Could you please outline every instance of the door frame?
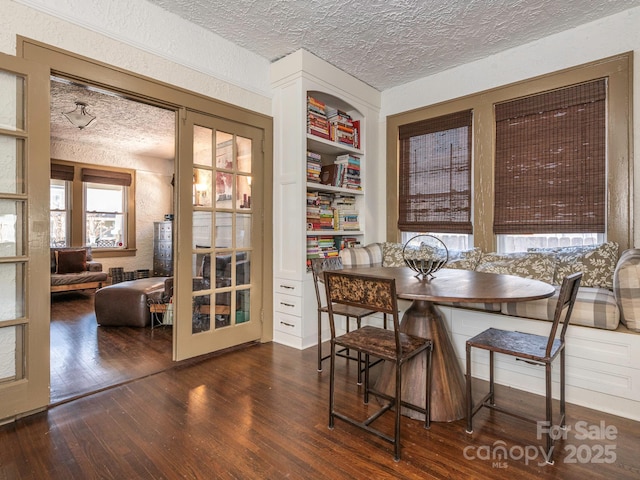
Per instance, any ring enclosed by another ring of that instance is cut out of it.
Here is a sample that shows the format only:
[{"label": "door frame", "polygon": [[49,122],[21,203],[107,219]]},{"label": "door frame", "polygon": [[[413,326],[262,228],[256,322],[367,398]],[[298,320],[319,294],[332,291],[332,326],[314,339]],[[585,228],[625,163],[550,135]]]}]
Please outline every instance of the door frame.
[{"label": "door frame", "polygon": [[[273,209],[269,208],[273,203],[273,121],[271,117],[236,106],[151,78],[147,77],[18,35],[17,40],[17,55],[23,58],[49,67],[50,74],[73,78],[95,86],[118,92],[153,105],[168,107],[183,111],[184,109],[254,127],[263,131],[263,159],[264,165],[263,196],[255,201],[261,201],[264,206],[262,223],[263,231],[254,233],[262,236],[262,278],[256,280],[257,288],[261,288],[263,325],[260,342],[268,342],[273,340],[272,296],[273,274],[272,256],[273,246]],[[174,201],[176,212],[182,211],[181,202],[191,201],[191,190],[182,194],[176,189]],[[191,290],[191,277],[183,279],[179,271],[175,271],[175,284],[178,291],[183,283],[187,289]],[[176,142],[176,185],[181,184],[177,173],[179,169],[178,142]],[[180,263],[180,249],[174,246],[174,262]],[[191,222],[186,219],[180,219],[181,228],[191,228]],[[176,328],[174,324],[173,360],[176,360]],[[182,121],[183,115],[177,115],[177,123]],[[175,236],[180,235],[179,229]]]}]

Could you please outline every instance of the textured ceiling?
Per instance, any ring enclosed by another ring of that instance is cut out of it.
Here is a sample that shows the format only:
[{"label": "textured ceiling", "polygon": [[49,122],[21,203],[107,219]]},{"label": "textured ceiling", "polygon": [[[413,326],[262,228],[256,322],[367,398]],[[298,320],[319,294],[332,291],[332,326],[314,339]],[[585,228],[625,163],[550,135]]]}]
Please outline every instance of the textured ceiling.
[{"label": "textured ceiling", "polygon": [[[83,144],[111,151],[126,152],[137,155],[166,159],[173,159],[175,155],[175,112],[134,101],[106,92],[67,82],[54,78],[51,82],[51,108],[50,113],[51,141],[56,142],[64,142],[68,144]],[[72,111],[75,107],[75,100],[87,103],[87,112],[97,117],[93,123],[83,130],[72,125],[61,113]]]},{"label": "textured ceiling", "polygon": [[148,0],[154,4],[272,61],[303,48],[380,91],[506,50],[639,5],[640,0],[215,0]]},{"label": "textured ceiling", "polygon": [[[303,48],[381,91],[432,74],[640,5],[639,0],[316,0],[147,0],[272,61]],[[67,82],[51,81],[51,141],[88,144],[101,148],[166,159],[175,158],[175,113]],[[83,130],[73,127],[61,113],[73,110],[76,100],[88,102],[88,111],[98,117],[95,123]]]}]

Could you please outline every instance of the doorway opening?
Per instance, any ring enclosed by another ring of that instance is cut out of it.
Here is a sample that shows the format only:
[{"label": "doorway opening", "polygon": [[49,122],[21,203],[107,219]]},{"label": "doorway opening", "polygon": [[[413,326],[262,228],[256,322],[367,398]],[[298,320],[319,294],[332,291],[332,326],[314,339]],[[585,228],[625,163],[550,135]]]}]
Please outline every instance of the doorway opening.
[{"label": "doorway opening", "polygon": [[[99,263],[103,272],[108,273],[106,285],[141,278],[172,275],[171,247],[158,246],[155,234],[156,224],[173,220],[176,212],[174,186],[177,134],[177,112],[112,91],[59,76],[51,76],[50,141],[51,160],[74,167],[78,173],[88,168],[126,169],[133,177],[132,185],[123,187],[87,182],[80,178],[71,181],[55,179],[51,180],[51,247],[90,247],[94,265]],[[50,352],[51,404],[58,403],[168,368],[172,363],[172,327],[168,325],[153,329],[128,326],[108,327],[98,326],[94,307],[95,289],[51,293]],[[81,128],[71,122],[64,114],[72,111],[79,102],[95,119]],[[158,248],[162,248],[163,272],[156,272]]]}]

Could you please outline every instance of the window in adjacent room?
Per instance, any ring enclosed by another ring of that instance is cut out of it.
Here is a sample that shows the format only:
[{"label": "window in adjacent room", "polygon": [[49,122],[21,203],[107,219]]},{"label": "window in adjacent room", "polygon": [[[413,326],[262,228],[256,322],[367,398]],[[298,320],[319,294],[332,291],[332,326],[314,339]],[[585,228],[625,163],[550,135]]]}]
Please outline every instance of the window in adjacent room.
[{"label": "window in adjacent room", "polygon": [[[63,163],[52,162],[51,179],[51,246],[72,246],[77,245],[90,246],[96,251],[111,249],[122,251],[135,248],[135,220],[134,171],[126,169],[105,169],[90,165],[67,162]],[[81,208],[71,208],[72,205],[81,205]]]},{"label": "window in adjacent room", "polygon": [[50,247],[64,247],[70,245],[71,202],[70,197],[70,190],[74,177],[74,167],[70,165],[51,163],[51,170],[50,197]]},{"label": "window in adjacent room", "polygon": [[85,215],[84,219],[85,231],[85,245],[100,248],[119,248],[126,247],[126,225],[124,221],[126,208],[126,187],[117,185],[109,185],[85,182]]},{"label": "window in adjacent room", "polygon": [[64,247],[68,245],[69,233],[69,219],[70,215],[68,189],[68,182],[64,180],[52,179],[50,189],[50,246],[55,247]]},{"label": "window in adjacent room", "polygon": [[462,249],[468,248],[468,239],[472,232],[471,205],[472,111],[467,110],[403,125],[399,129],[399,210],[398,227],[402,234],[402,240],[405,241],[420,233],[427,233],[440,237],[447,245]]},{"label": "window in adjacent room", "polygon": [[82,168],[82,179],[84,191],[84,245],[96,248],[127,248],[127,225],[126,221],[128,188],[131,186],[132,176],[129,172],[124,171],[104,170],[92,168]]}]

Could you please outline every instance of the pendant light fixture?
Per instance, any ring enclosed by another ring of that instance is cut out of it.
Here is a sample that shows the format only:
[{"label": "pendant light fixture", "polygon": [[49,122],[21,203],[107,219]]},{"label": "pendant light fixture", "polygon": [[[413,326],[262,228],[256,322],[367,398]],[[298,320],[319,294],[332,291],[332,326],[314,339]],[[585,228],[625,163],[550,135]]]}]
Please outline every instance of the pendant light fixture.
[{"label": "pendant light fixture", "polygon": [[62,113],[70,122],[72,124],[78,128],[83,129],[90,125],[96,118],[96,116],[92,115],[86,111],[87,103],[80,101],[75,101],[76,107],[73,111]]}]

